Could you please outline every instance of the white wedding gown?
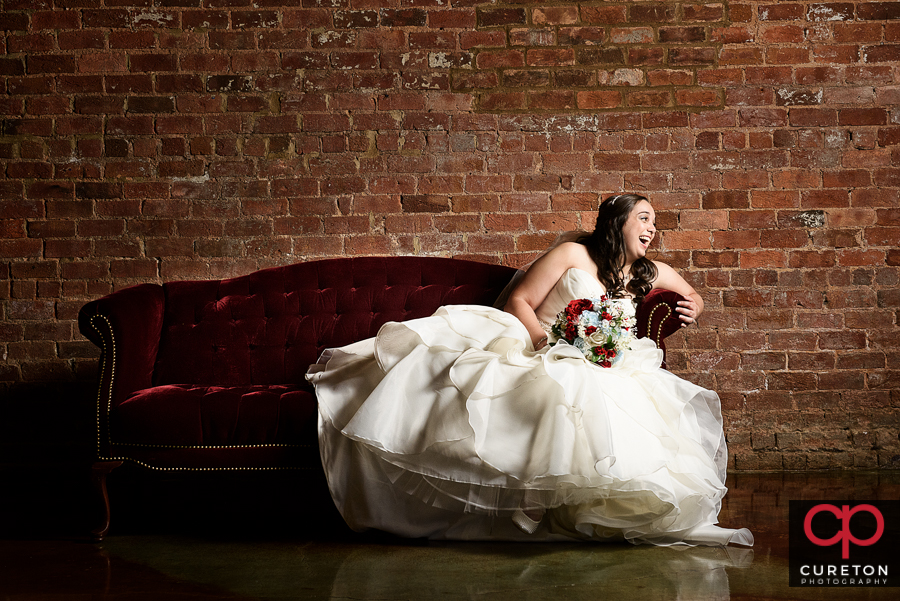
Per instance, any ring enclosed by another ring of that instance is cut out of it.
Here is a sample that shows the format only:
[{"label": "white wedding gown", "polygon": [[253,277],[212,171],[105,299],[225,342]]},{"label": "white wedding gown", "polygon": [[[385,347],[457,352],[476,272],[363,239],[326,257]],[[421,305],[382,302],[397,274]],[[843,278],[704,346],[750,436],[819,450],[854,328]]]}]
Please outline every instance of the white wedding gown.
[{"label": "white wedding gown", "polygon": [[[574,348],[563,343],[534,352],[526,328],[512,315],[487,306],[444,306],[431,317],[384,325],[375,338],[325,352],[307,374],[318,396],[320,452],[332,497],[348,525],[355,530],[374,528],[409,537],[478,540],[627,540],[635,543],[711,545],[754,544],[750,531],[715,527],[723,496],[727,455],[718,396],[660,368],[662,354],[649,339],[642,339],[610,369],[591,364]],[[592,274],[572,268],[563,275],[536,313],[543,322],[553,322],[557,313],[573,298],[598,298],[605,290]],[[535,535],[527,535],[514,528],[510,515],[518,508],[547,508],[547,513]],[[629,309],[634,312],[632,301],[620,300]]]}]

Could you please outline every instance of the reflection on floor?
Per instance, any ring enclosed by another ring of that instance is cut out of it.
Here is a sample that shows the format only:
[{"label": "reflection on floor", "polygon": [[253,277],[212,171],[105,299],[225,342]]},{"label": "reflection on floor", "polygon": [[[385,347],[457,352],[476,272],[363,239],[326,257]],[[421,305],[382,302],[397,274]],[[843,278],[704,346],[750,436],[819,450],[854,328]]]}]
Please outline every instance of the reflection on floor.
[{"label": "reflection on floor", "polygon": [[109,537],[101,544],[82,542],[88,504],[75,478],[64,487],[60,480],[16,481],[31,491],[0,503],[3,519],[0,534],[0,599],[5,601],[107,599],[181,599],[199,601],[234,599],[427,599],[543,600],[658,599],[897,599],[895,588],[789,588],[788,583],[788,501],[794,499],[871,500],[900,498],[900,472],[858,473],[793,473],[739,474],[729,477],[729,492],[720,517],[723,526],[749,526],[756,538],[755,548],[660,548],[614,544],[435,543],[403,540],[379,534],[358,535],[347,530],[322,495],[310,496],[308,483],[297,486],[297,475],[263,478],[148,479],[145,474],[125,473],[110,482],[114,523]]}]

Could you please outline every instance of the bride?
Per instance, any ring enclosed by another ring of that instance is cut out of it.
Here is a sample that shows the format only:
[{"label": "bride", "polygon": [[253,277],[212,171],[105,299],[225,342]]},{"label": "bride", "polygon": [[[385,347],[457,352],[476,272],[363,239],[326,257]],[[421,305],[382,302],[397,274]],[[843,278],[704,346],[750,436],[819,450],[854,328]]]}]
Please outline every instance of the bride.
[{"label": "bride", "polygon": [[346,523],[355,530],[374,528],[409,537],[475,540],[626,540],[634,543],[707,545],[754,544],[750,531],[716,527],[723,496],[727,455],[718,396],[661,368],[662,353],[649,338],[636,340],[609,369],[588,361],[573,345],[548,343],[557,314],[573,299],[609,297],[628,315],[652,288],[667,288],[685,296],[678,309],[683,327],[697,322],[704,303],[694,289],[669,266],[645,258],[656,232],[654,210],[645,197],[622,193],[601,203],[594,233],[552,247],[532,265],[510,293],[504,310],[472,305],[442,307],[432,317],[384,325],[375,338],[325,351],[306,376],[315,385],[319,406],[320,451],[331,494]]}]

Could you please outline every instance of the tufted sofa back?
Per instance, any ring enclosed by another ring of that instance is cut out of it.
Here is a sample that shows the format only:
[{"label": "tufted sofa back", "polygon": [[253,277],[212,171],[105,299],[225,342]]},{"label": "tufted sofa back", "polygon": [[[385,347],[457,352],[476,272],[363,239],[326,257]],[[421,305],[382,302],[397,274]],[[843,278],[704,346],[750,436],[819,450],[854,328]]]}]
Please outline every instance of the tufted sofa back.
[{"label": "tufted sofa back", "polygon": [[305,383],[304,374],[325,348],[341,346],[374,336],[384,323],[428,316],[443,304],[492,304],[515,272],[513,268],[468,261],[430,257],[365,257],[322,260],[268,269],[228,280],[171,282],[163,285],[165,313],[153,377],[153,386],[186,382],[219,386],[294,384]]}]

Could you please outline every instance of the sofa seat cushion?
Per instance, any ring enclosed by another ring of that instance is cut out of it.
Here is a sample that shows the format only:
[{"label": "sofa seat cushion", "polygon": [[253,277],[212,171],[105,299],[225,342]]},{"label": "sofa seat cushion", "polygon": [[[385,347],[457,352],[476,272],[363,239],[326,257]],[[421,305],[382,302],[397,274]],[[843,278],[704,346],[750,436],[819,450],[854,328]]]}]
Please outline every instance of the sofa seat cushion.
[{"label": "sofa seat cushion", "polygon": [[137,391],[121,404],[111,416],[110,429],[111,442],[116,445],[138,445],[186,448],[239,447],[262,445],[292,445],[309,438],[310,430],[315,431],[316,404],[313,392],[303,385],[255,385],[223,387],[181,384],[158,386]]}]

